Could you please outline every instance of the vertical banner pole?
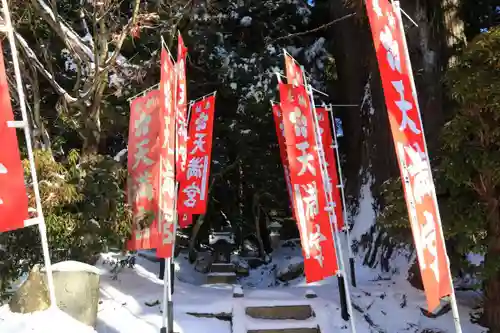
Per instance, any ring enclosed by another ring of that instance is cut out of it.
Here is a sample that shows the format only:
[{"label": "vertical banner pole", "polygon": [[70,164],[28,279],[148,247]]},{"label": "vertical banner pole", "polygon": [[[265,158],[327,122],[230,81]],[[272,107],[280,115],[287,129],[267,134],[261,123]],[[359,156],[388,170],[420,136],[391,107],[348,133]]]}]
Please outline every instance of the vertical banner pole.
[{"label": "vertical banner pole", "polygon": [[[349,287],[347,283],[345,283],[345,265],[343,255],[342,246],[337,232],[338,226],[335,214],[333,209],[330,205],[333,201],[333,196],[331,190],[327,190],[325,186],[324,189],[330,208],[329,214],[330,226],[338,251],[338,262],[340,274],[339,279],[339,291],[345,295],[349,318],[343,318],[345,321],[350,320],[351,333],[356,333],[355,321],[350,295]],[[319,161],[323,182],[324,183],[327,178],[326,163],[324,152],[324,148],[321,141],[321,137],[319,133],[319,123],[317,117],[312,89],[311,85],[307,84],[307,80],[305,76],[305,72],[303,66],[301,66],[304,84],[310,101],[310,106],[314,123],[314,131],[317,145],[321,148],[318,154],[320,161]]]},{"label": "vertical banner pole", "polygon": [[352,249],[352,244],[350,234],[350,228],[347,217],[347,207],[345,197],[345,192],[343,178],[342,170],[340,161],[339,146],[338,147],[337,133],[335,119],[333,112],[333,108],[331,103],[328,108],[333,129],[334,145],[334,149],[336,154],[337,168],[338,172],[342,203],[343,207],[344,229],[346,233],[346,237],[349,259],[350,270],[351,280],[351,284],[356,288],[356,277],[354,257]]},{"label": "vertical banner pole", "polygon": [[[429,170],[432,170],[431,167],[428,155],[428,151],[423,125],[420,107],[417,94],[416,86],[414,80],[413,72],[407,44],[406,36],[402,19],[400,3],[399,1],[393,1],[392,5],[397,16],[399,25],[401,30],[402,40],[406,64],[408,68],[410,82],[416,106],[419,119],[422,125],[422,136],[426,153],[427,153],[427,162]],[[448,276],[451,286],[450,302],[456,333],[462,333],[462,327],[461,329],[460,319],[454,287],[450,269],[448,269]],[[435,190],[432,193],[433,200],[436,208],[436,213],[440,230],[440,237],[443,245],[445,243],[442,222]],[[434,178],[431,175],[430,179],[433,187],[435,189]],[[446,261],[449,268],[450,266],[449,258],[446,252]]]},{"label": "vertical banner pole", "polygon": [[20,107],[24,124],[24,131],[27,149],[27,153],[30,165],[31,175],[33,183],[33,189],[35,197],[39,231],[41,238],[42,248],[49,292],[51,307],[57,307],[50,256],[47,235],[46,226],[42,208],[35,163],[32,146],[28,117],[26,108],[23,84],[21,79],[21,75],[18,58],[18,54],[14,36],[12,24],[9,10],[7,0],[2,0],[2,6],[7,33],[10,46],[15,75],[17,92],[18,94]]}]

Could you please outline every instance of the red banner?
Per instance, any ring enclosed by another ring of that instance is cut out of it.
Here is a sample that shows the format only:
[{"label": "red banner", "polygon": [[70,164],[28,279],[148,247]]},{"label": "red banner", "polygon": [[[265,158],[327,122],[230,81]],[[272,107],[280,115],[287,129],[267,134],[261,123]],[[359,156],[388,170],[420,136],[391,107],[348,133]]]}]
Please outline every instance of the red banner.
[{"label": "red banner", "polygon": [[337,170],[337,164],[334,144],[330,122],[329,111],[325,108],[316,108],[316,111],[323,148],[325,152],[325,159],[327,166],[327,174],[328,178],[326,186],[328,191],[332,191],[332,196],[334,203],[334,209],[337,222],[337,230],[341,230],[344,226],[343,209],[340,190],[339,187],[339,180]]},{"label": "red banner", "polygon": [[296,86],[300,86],[304,85],[303,74],[301,68],[291,55],[285,53],[285,67],[286,71],[287,83]]},{"label": "red banner", "polygon": [[177,71],[176,104],[176,154],[176,176],[178,180],[182,179],[185,173],[187,154],[187,143],[188,139],[187,126],[187,93],[186,78],[185,61],[187,53],[187,49],[185,46],[181,35],[179,33],[178,38]]},{"label": "red banner", "polygon": [[24,227],[24,222],[28,217],[28,199],[25,186],[24,173],[21,161],[16,134],[16,128],[8,128],[7,121],[14,121],[6,75],[2,48],[0,42],[0,103],[1,107],[0,112],[0,141],[2,145],[0,153],[0,232],[4,232]]},{"label": "red banner", "polygon": [[192,224],[193,222],[193,215],[189,214],[180,214],[179,217],[179,227],[181,228],[185,228]]},{"label": "red banner", "polygon": [[175,180],[175,145],[176,129],[175,120],[176,118],[174,93],[176,76],[174,65],[167,51],[162,47],[161,60],[161,68],[160,93],[162,98],[161,107],[159,143],[161,143],[160,154],[160,167],[159,171],[161,188],[160,195],[160,205],[161,209],[160,220],[160,237],[161,239],[157,248],[157,256],[161,258],[169,258],[173,256],[173,244],[175,241],[174,229],[176,216],[175,211],[175,193],[176,187]]},{"label": "red banner", "polygon": [[388,0],[367,0],[366,4],[380,71],[388,112],[389,119],[397,154],[407,206],[428,305],[430,311],[435,310],[443,296],[450,295],[452,286],[450,279],[446,250],[439,223],[436,196],[416,98],[416,93],[412,87],[412,79],[406,54],[406,42],[400,16],[396,12]]},{"label": "red banner", "polygon": [[284,126],[282,118],[282,114],[281,109],[279,104],[273,104],[272,107],[278,141],[280,151],[280,155],[283,167],[284,168],[285,180],[291,204],[291,208],[294,219],[296,220],[296,214],[294,204],[294,200],[290,177],[289,165],[285,141]]},{"label": "red banner", "polygon": [[155,90],[135,99],[131,103],[131,107],[128,146],[128,169],[130,186],[126,188],[130,195],[128,199],[132,206],[133,216],[133,227],[132,238],[127,245],[128,250],[149,249],[155,248],[158,243],[158,233],[157,216],[158,208],[157,163],[159,150],[158,137],[159,131],[158,118],[160,103],[159,90]]},{"label": "red banner", "polygon": [[189,128],[189,132],[187,164],[185,180],[180,185],[177,206],[179,214],[203,214],[206,212],[208,192],[208,184],[210,171],[213,128],[215,105],[215,94],[194,103],[191,109],[191,118]]},{"label": "red banner", "polygon": [[305,265],[306,282],[315,282],[336,274],[338,268],[335,249],[329,219],[329,215],[325,209],[327,201],[325,197],[318,152],[315,148],[316,144],[314,125],[309,99],[303,86],[295,87],[290,84],[280,84],[281,108],[283,116],[285,139],[290,169],[291,184],[294,194],[297,220],[300,233]]}]

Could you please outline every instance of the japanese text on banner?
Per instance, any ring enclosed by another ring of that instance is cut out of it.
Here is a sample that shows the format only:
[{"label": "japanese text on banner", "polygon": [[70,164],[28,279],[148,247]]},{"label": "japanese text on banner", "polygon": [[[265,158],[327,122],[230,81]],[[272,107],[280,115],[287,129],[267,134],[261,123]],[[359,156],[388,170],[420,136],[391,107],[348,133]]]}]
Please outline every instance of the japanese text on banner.
[{"label": "japanese text on banner", "polygon": [[177,205],[179,214],[204,214],[206,211],[208,193],[208,183],[210,172],[211,155],[215,104],[215,94],[194,103],[191,108],[191,118],[189,128],[189,137],[188,144],[187,165],[185,179],[180,183],[179,197]]},{"label": "japanese text on banner", "polygon": [[288,54],[285,53],[285,68],[287,80],[287,83],[291,84],[296,87],[299,86],[303,86],[304,84],[303,74],[302,70],[299,65],[294,59],[293,57]]},{"label": "japanese text on banner", "polygon": [[273,104],[272,107],[273,115],[275,123],[279,146],[281,159],[284,170],[285,180],[291,204],[291,208],[294,219],[296,219],[296,215],[295,211],[293,191],[292,189],[290,177],[289,165],[285,142],[284,126],[282,116],[282,112],[279,104]]},{"label": "japanese text on banner", "polygon": [[308,97],[303,86],[294,87],[290,84],[280,84],[280,96],[284,127],[285,139],[290,168],[291,183],[294,194],[296,212],[305,262],[305,268],[306,278],[308,282],[318,281],[335,274],[338,268],[335,249],[330,226],[329,216],[326,210],[326,202],[318,152],[316,148],[315,132],[311,109]]},{"label": "japanese text on banner", "polygon": [[315,108],[318,121],[320,134],[324,151],[327,170],[327,175],[326,190],[332,192],[334,210],[337,221],[338,230],[342,230],[344,224],[343,209],[341,199],[341,195],[339,187],[339,180],[337,172],[337,164],[334,143],[332,133],[332,128],[330,122],[329,111],[325,108]]},{"label": "japanese text on banner", "polygon": [[438,210],[435,203],[435,191],[422,129],[422,124],[418,113],[416,95],[413,89],[405,52],[404,31],[401,31],[401,20],[388,0],[367,0],[366,5],[375,46],[390,123],[403,182],[403,186],[425,291],[429,310],[433,311],[440,303],[440,298],[451,294],[451,282],[449,278],[449,269],[445,245],[442,240],[441,229],[439,223]]},{"label": "japanese text on banner", "polygon": [[132,234],[132,238],[127,245],[130,250],[155,248],[158,243],[158,231],[156,218],[158,199],[158,186],[156,186],[158,152],[158,134],[159,94],[159,90],[152,90],[142,97],[138,97],[131,102],[131,107],[128,146],[128,176],[127,197],[132,207],[134,228]]},{"label": "japanese text on banner", "polygon": [[12,110],[2,48],[0,42],[0,103],[1,107],[0,112],[0,141],[2,145],[0,153],[0,232],[4,232],[24,227],[24,222],[28,217],[28,199],[25,186],[24,173],[19,151],[16,133],[16,129],[8,127],[8,121],[14,121],[14,116]]},{"label": "japanese text on banner", "polygon": [[176,135],[175,118],[176,118],[174,93],[175,85],[175,70],[174,65],[166,49],[162,48],[161,59],[161,69],[160,88],[161,100],[160,133],[159,137],[160,147],[160,164],[159,169],[161,194],[160,192],[160,236],[161,240],[157,250],[157,256],[161,258],[170,258],[173,254],[173,244],[175,240],[174,232],[176,215],[175,208],[175,191],[176,187],[175,180],[175,139]]},{"label": "japanese text on banner", "polygon": [[177,77],[176,86],[177,93],[176,94],[176,167],[176,174],[177,180],[181,180],[184,175],[186,166],[187,158],[188,123],[187,122],[187,98],[186,75],[185,61],[187,52],[187,48],[185,46],[181,35],[179,33],[178,38],[177,70],[176,73]]}]

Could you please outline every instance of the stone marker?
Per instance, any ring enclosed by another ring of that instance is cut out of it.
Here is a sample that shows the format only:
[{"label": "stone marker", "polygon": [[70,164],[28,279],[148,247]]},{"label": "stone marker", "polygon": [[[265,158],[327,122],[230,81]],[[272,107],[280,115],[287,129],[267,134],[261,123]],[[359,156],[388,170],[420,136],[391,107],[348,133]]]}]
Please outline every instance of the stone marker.
[{"label": "stone marker", "polygon": [[[99,298],[99,281],[100,277],[99,270],[95,267],[84,263],[73,261],[64,261],[53,265],[52,266],[57,304],[60,309],[75,319],[87,325],[94,327],[96,323]],[[31,272],[27,280],[16,292],[9,304],[12,311],[24,313],[44,310],[48,308],[50,303],[47,286],[45,272],[36,265]]]}]

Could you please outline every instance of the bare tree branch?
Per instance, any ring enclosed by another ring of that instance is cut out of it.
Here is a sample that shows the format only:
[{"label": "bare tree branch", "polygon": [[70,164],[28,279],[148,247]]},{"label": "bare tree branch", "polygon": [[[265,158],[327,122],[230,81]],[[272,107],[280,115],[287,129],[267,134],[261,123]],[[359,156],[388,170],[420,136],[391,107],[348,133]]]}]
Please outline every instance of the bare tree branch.
[{"label": "bare tree branch", "polygon": [[40,72],[49,82],[53,87],[59,95],[63,96],[65,100],[69,103],[74,103],[78,100],[73,97],[63,88],[58,84],[53,75],[48,72],[43,65],[39,60],[36,55],[33,51],[28,45],[25,39],[21,35],[16,32],[14,32],[16,38],[18,42],[21,47],[21,50],[28,59]]}]

